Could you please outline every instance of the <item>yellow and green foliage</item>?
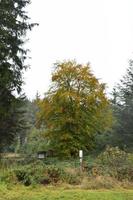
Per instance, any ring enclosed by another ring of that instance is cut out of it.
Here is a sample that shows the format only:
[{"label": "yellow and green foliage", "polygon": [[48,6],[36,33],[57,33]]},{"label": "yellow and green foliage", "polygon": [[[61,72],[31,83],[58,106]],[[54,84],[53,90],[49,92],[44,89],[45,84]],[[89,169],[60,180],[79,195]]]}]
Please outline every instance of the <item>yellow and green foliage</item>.
[{"label": "yellow and green foliage", "polygon": [[121,150],[117,147],[107,147],[107,148],[104,152],[100,154],[96,160],[94,165],[95,165],[92,169],[92,174],[95,176],[101,176],[99,175],[109,176],[114,178],[118,180],[118,181],[122,181],[124,180],[132,182],[133,180],[133,158],[132,154],[128,153],[124,152],[126,151]]},{"label": "yellow and green foliage", "polygon": [[82,65],[78,64],[74,61],[69,61],[61,63],[55,63],[55,69],[52,75],[52,84],[48,92],[47,92],[42,100],[38,100],[39,111],[37,117],[37,126],[44,126],[45,130],[45,136],[48,140],[53,149],[61,156],[65,155],[68,156],[76,155],[79,149],[88,150],[92,148],[94,144],[94,137],[96,133],[104,132],[106,130],[111,126],[112,122],[112,115],[109,102],[105,94],[105,84],[100,83],[96,77],[92,73],[89,65]]}]

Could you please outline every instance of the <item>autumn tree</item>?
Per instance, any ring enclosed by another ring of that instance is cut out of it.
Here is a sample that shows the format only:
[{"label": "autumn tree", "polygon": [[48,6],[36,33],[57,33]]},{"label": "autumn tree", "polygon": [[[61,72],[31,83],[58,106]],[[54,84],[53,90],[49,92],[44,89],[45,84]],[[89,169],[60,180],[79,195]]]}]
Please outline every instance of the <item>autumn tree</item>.
[{"label": "autumn tree", "polygon": [[66,155],[69,156],[76,155],[79,149],[88,150],[92,148],[94,143],[95,134],[102,132],[109,128],[111,123],[111,113],[109,107],[109,102],[105,94],[105,84],[99,83],[98,79],[92,73],[89,65],[82,65],[78,64],[74,61],[68,61],[61,63],[56,63],[54,66],[54,71],[52,75],[52,82],[51,86],[49,90],[45,95],[43,99],[38,101],[39,109],[37,124],[44,127],[45,131],[45,137],[48,139],[51,146],[60,156]]},{"label": "autumn tree", "polygon": [[22,128],[22,122],[20,125],[19,115],[20,117],[20,108],[22,100],[20,96],[23,82],[23,78],[22,74],[27,67],[24,62],[27,57],[27,50],[23,46],[26,40],[26,35],[27,31],[32,29],[35,24],[29,23],[29,18],[25,9],[30,2],[29,0],[0,0],[0,146],[7,145],[9,141],[11,141],[16,133]]}]

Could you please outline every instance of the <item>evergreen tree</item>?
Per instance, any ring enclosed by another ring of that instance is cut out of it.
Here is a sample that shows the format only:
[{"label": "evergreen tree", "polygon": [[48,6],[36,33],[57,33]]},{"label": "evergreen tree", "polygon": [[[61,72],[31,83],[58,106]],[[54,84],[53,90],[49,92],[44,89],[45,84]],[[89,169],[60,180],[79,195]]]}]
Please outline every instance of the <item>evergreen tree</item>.
[{"label": "evergreen tree", "polygon": [[133,62],[131,61],[130,60],[130,64],[127,70],[126,74],[121,81],[117,86],[113,93],[114,98],[115,100],[113,101],[114,111],[117,121],[117,123],[114,130],[114,136],[116,144],[123,148],[132,149],[133,141]]},{"label": "evergreen tree", "polygon": [[23,80],[22,76],[23,72],[27,67],[24,63],[27,56],[27,51],[23,45],[26,39],[26,32],[31,29],[35,24],[29,23],[29,18],[25,11],[25,7],[31,2],[28,0],[1,0],[0,3],[0,146],[7,144],[12,140],[14,136],[22,127],[19,123],[19,118],[20,114],[19,113],[22,100],[20,97],[22,84],[23,84]]}]

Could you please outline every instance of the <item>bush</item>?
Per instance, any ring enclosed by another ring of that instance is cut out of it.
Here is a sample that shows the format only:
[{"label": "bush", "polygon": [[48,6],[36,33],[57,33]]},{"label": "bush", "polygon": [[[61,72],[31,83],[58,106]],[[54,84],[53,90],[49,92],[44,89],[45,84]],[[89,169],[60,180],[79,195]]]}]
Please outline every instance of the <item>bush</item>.
[{"label": "bush", "polygon": [[28,186],[34,183],[40,183],[42,181],[43,177],[43,166],[40,165],[36,166],[38,165],[34,166],[36,165],[25,165],[27,166],[19,167],[19,168],[14,170],[14,172],[17,178],[17,180],[27,186]]},{"label": "bush", "polygon": [[34,167],[32,163],[32,165],[26,165],[17,169],[14,170],[14,172],[17,178],[17,180],[27,186],[28,186],[32,184],[40,184],[40,183],[44,185],[49,184],[53,184],[65,182],[66,183],[73,184],[77,184],[79,183],[79,179],[77,178],[76,174],[72,174],[65,171],[63,168],[52,165],[46,166],[48,165],[34,165]]},{"label": "bush", "polygon": [[108,165],[115,168],[118,167],[120,167],[123,163],[125,164],[128,160],[128,154],[125,152],[121,150],[117,147],[110,147],[108,146],[105,151],[98,156],[97,163],[99,163],[103,165]]},{"label": "bush", "polygon": [[98,176],[96,177],[85,178],[82,180],[81,187],[83,189],[111,189],[120,187],[120,186],[117,180],[112,178],[108,176]]},{"label": "bush", "polygon": [[76,174],[71,173],[66,171],[62,168],[55,166],[51,166],[53,165],[49,166],[45,169],[49,178],[49,179],[51,183],[64,182],[70,184],[78,184],[79,182],[79,180]]},{"label": "bush", "polygon": [[133,181],[133,170],[132,165],[133,167],[133,161],[131,157],[131,154],[129,154],[121,150],[117,147],[106,147],[108,148],[104,152],[99,155],[95,162],[95,164],[92,169],[92,172],[93,176],[103,175],[104,176],[108,175],[115,178],[120,181],[125,180],[125,179],[129,181]]},{"label": "bush", "polygon": [[15,170],[16,178],[17,176],[18,181],[24,183],[24,185],[29,186],[31,183],[32,176],[30,170],[29,172],[29,168],[27,172],[27,169],[23,168],[21,169]]},{"label": "bush", "polygon": [[78,169],[72,168],[67,168],[65,171],[65,175],[64,173],[62,178],[63,182],[74,185],[79,185],[81,181],[81,177],[79,173],[80,172],[76,170]]},{"label": "bush", "polygon": [[65,174],[64,170],[61,168],[57,167],[53,165],[49,166],[45,169],[50,179],[51,183],[57,183],[59,180],[60,182],[60,180],[63,175],[64,174]]},{"label": "bush", "polygon": [[75,185],[80,183],[77,177],[77,176],[70,174],[65,174],[65,176],[63,178],[63,182],[65,182],[69,184]]}]

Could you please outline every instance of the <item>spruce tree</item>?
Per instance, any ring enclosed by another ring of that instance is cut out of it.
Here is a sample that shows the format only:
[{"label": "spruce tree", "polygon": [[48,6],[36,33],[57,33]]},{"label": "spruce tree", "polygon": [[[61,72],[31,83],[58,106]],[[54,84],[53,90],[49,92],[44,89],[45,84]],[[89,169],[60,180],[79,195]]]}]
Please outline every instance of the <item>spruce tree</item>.
[{"label": "spruce tree", "polygon": [[27,31],[32,29],[35,24],[29,23],[29,18],[25,10],[26,6],[31,2],[28,0],[1,0],[0,3],[0,146],[7,145],[13,138],[16,133],[22,128],[22,124],[19,119],[20,111],[19,113],[22,100],[20,97],[22,88],[23,80],[22,76],[23,72],[27,67],[24,63],[27,56],[27,49],[24,49],[24,44],[26,40],[26,35]]},{"label": "spruce tree", "polygon": [[126,74],[121,80],[120,84],[118,84],[113,95],[115,100],[114,102],[113,100],[113,105],[115,109],[114,112],[117,120],[117,124],[115,126],[114,132],[114,136],[117,145],[123,148],[126,148],[131,150],[133,145],[133,62],[131,61],[130,60],[129,66],[127,70]]}]

